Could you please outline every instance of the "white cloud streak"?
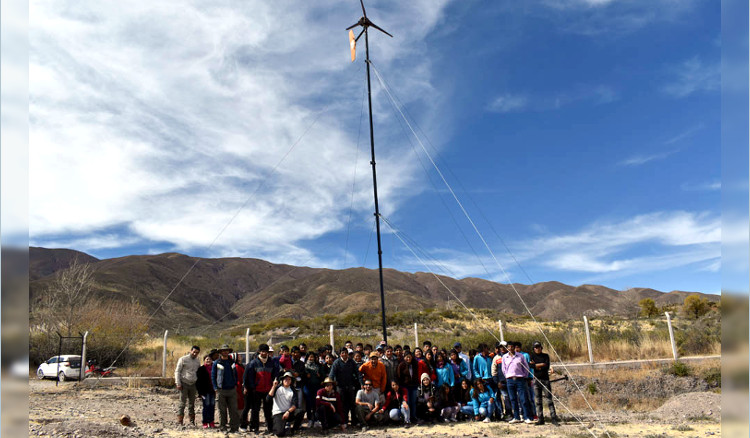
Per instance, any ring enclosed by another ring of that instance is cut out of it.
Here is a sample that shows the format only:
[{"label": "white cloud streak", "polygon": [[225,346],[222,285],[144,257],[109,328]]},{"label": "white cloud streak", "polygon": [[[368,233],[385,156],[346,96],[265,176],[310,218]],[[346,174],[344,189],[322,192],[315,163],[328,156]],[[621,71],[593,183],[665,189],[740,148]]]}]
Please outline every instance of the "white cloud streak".
[{"label": "white cloud streak", "polygon": [[707,64],[696,56],[685,61],[680,64],[669,68],[671,78],[661,89],[663,93],[676,98],[684,98],[695,93],[706,92],[718,92],[721,82],[721,70],[719,64]]},{"label": "white cloud streak", "polygon": [[[109,247],[107,229],[118,226],[131,235],[122,238],[169,242],[183,252],[209,245],[247,198],[251,200],[215,244],[215,253],[244,252],[290,261],[309,258],[299,243],[342,228],[342,210],[348,209],[363,79],[360,63],[349,65],[346,34],[342,29],[358,19],[360,12],[356,3],[333,1],[302,6],[295,2],[181,3],[130,2],[126,5],[107,2],[62,2],[36,1],[31,4],[30,103],[30,233],[36,243],[59,241],[60,234],[104,234],[81,240],[79,249]],[[444,3],[411,2],[372,6],[367,15],[390,30],[400,29],[398,41],[372,36],[371,55],[387,75],[393,62],[400,64],[392,79],[406,103],[431,107],[430,61],[409,56],[442,18]],[[401,159],[403,145],[393,142],[378,149],[381,203],[394,206],[421,190],[416,166]],[[371,190],[361,169],[353,206],[358,211],[370,210]],[[317,118],[315,125],[278,169],[271,171],[287,150]],[[436,122],[427,117],[423,125]],[[263,183],[263,189],[250,196]]]}]

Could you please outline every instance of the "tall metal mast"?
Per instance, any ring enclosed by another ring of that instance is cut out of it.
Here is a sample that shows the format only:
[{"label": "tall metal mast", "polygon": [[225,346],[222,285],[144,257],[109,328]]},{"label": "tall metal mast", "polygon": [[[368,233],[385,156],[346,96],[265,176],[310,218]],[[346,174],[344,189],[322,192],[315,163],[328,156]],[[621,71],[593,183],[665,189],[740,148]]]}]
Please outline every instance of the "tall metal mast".
[{"label": "tall metal mast", "polygon": [[[373,23],[367,18],[363,0],[360,0],[363,16],[357,23],[347,28],[349,31],[352,56],[352,62],[355,58],[355,49],[356,41],[364,34],[365,38],[366,52],[366,60],[367,82],[369,117],[371,149],[371,162],[373,178],[373,183],[376,231],[378,252],[379,272],[382,322],[383,340],[387,343],[386,311],[383,278],[382,248],[381,244],[380,225],[380,217],[378,200],[376,167],[373,123],[370,72],[369,46],[368,29],[372,27],[382,32],[391,37],[393,36]],[[362,30],[359,35],[355,38],[351,29],[358,26],[362,26]]]}]

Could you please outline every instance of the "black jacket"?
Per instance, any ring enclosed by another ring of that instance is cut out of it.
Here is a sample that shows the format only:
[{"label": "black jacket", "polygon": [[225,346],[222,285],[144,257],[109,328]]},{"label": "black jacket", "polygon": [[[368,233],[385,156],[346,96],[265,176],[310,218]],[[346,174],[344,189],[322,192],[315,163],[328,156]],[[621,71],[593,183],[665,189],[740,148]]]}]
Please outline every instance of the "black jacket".
[{"label": "black jacket", "polygon": [[202,365],[196,372],[197,376],[196,387],[197,391],[200,396],[205,396],[209,394],[215,394],[209,371]]},{"label": "black jacket", "polygon": [[334,362],[329,373],[329,377],[335,380],[339,388],[359,388],[359,372],[354,361],[351,359],[345,362],[341,358],[337,358]]}]

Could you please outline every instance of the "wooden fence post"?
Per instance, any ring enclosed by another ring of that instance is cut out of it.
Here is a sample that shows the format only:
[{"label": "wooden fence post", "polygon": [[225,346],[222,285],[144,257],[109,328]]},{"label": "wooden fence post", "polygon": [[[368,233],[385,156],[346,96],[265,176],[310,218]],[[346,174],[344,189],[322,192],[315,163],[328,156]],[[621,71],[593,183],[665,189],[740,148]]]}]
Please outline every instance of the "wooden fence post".
[{"label": "wooden fence post", "polygon": [[589,324],[588,320],[586,316],[584,316],[585,330],[587,344],[589,357],[589,361],[590,363],[594,363],[593,353],[591,340],[590,333]]},{"label": "wooden fence post", "polygon": [[330,325],[330,344],[332,348],[332,351],[335,352],[334,341],[334,325]]},{"label": "wooden fence post", "polygon": [[675,341],[671,319],[669,312],[665,312],[665,313],[667,320],[668,327],[671,344],[673,355],[674,360],[677,361],[679,357],[678,354]]},{"label": "wooden fence post", "polygon": [[413,348],[417,348],[419,344],[418,343],[418,325],[415,321],[414,326],[414,343],[415,347]]},{"label": "wooden fence post", "polygon": [[167,344],[168,330],[165,330],[164,334],[163,343],[162,367],[162,378],[166,378],[167,353]]},{"label": "wooden fence post", "polygon": [[498,320],[499,329],[500,333],[500,339],[501,341],[505,341],[504,337],[504,333],[502,321],[500,320]]}]

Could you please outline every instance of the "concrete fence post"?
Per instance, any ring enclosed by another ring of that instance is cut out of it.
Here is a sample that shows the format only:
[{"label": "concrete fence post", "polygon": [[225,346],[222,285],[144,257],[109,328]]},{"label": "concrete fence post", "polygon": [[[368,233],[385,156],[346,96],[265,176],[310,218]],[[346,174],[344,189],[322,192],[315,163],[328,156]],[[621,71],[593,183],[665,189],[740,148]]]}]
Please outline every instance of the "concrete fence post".
[{"label": "concrete fence post", "polygon": [[162,367],[162,378],[166,378],[167,374],[166,375],[167,355],[167,346],[168,330],[165,330],[164,334],[163,343]]},{"label": "concrete fence post", "polygon": [[674,360],[677,361],[679,357],[678,354],[675,341],[672,323],[671,321],[671,317],[669,312],[665,312],[665,313],[667,320],[668,327],[671,345]]},{"label": "concrete fence post", "polygon": [[415,348],[419,345],[418,342],[418,325],[415,321],[414,326],[414,344]]},{"label": "concrete fence post", "polygon": [[87,330],[83,335],[82,340],[81,366],[80,371],[80,376],[79,381],[83,381],[85,378],[86,367],[86,363],[87,337],[89,333]]},{"label": "concrete fence post", "polygon": [[330,344],[332,347],[332,351],[335,352],[334,341],[334,325],[330,325]]},{"label": "concrete fence post", "polygon": [[589,357],[589,361],[590,363],[594,363],[593,353],[591,340],[590,333],[589,324],[588,320],[586,316],[584,316],[585,332],[588,350]]},{"label": "concrete fence post", "polygon": [[504,333],[502,321],[498,319],[498,323],[500,335],[500,339],[501,341],[505,341],[504,337]]},{"label": "concrete fence post", "polygon": [[249,342],[250,328],[246,328],[245,343],[245,364],[249,364],[249,348],[250,350]]}]

